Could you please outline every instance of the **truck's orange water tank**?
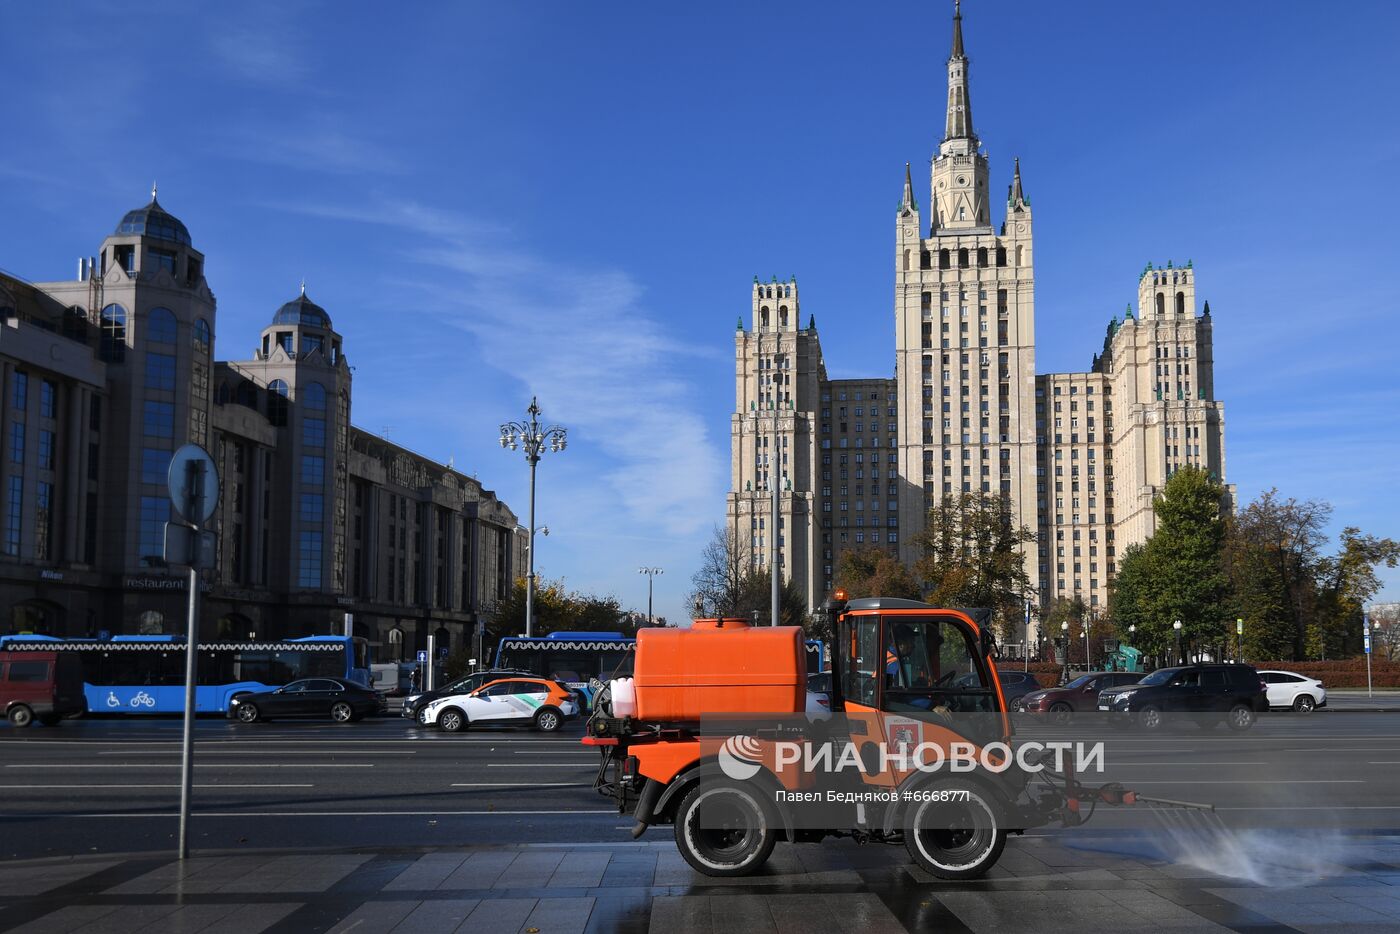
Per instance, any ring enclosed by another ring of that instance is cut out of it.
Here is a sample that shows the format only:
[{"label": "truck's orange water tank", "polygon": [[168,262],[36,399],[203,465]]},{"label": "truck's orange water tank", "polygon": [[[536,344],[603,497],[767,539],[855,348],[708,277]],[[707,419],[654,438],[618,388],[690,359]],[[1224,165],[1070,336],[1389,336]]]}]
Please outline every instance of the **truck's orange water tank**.
[{"label": "truck's orange water tank", "polygon": [[738,619],[696,620],[691,629],[649,628],[638,631],[634,677],[637,718],[649,721],[698,721],[702,715],[744,713],[798,713],[806,709],[806,670],[802,630],[798,627],[753,627]]}]

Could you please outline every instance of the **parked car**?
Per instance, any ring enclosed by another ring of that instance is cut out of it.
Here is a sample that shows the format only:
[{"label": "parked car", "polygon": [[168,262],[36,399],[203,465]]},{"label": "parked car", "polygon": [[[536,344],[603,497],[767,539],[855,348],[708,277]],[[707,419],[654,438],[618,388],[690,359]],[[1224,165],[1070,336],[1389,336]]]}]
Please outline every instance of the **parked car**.
[{"label": "parked car", "polygon": [[1326,691],[1321,681],[1290,672],[1266,670],[1259,672],[1261,679],[1265,682],[1269,706],[1273,708],[1291,709],[1302,713],[1308,713],[1319,707],[1325,707],[1327,703]]},{"label": "parked car", "polygon": [[418,721],[424,725],[435,725],[447,732],[457,732],[470,726],[490,724],[511,725],[530,725],[542,732],[554,732],[567,720],[578,716],[580,709],[574,694],[568,687],[552,680],[535,677],[507,676],[507,678],[490,682],[468,693],[450,695],[429,702],[422,709]]},{"label": "parked car", "polygon": [[385,705],[383,697],[371,689],[349,681],[319,678],[296,681],[275,690],[242,695],[232,699],[227,716],[245,723],[284,717],[328,717],[333,721],[343,723],[357,721],[367,716],[383,712]]},{"label": "parked car", "polygon": [[1141,673],[1117,672],[1092,672],[1081,676],[1064,685],[1030,692],[1023,697],[1024,710],[1029,713],[1046,716],[1053,721],[1061,723],[1068,721],[1074,713],[1095,710],[1100,692],[1109,688],[1136,684],[1145,676]]},{"label": "parked car", "polygon": [[1042,687],[1033,674],[1024,671],[1008,670],[998,670],[997,674],[1008,708],[1012,710],[1023,710],[1023,702],[1026,695]]},{"label": "parked car", "polygon": [[420,720],[421,711],[428,703],[446,696],[457,694],[469,694],[485,684],[512,676],[537,677],[533,672],[516,669],[492,669],[467,674],[441,687],[428,691],[423,691],[406,696],[401,713],[403,717]]},{"label": "parked car", "polygon": [[81,661],[70,653],[36,651],[0,651],[0,710],[14,727],[28,726],[37,718],[43,725],[57,725],[64,717],[84,713],[86,708]]},{"label": "parked car", "polygon": [[1267,711],[1268,705],[1265,684],[1254,667],[1238,664],[1198,664],[1160,669],[1144,677],[1137,684],[1100,691],[1097,706],[1098,711],[1121,715],[1114,722],[1122,723],[1134,720],[1145,729],[1156,730],[1165,724],[1165,714],[1183,714],[1204,724],[1212,724],[1222,719],[1234,730],[1245,730],[1253,725],[1257,713]]}]

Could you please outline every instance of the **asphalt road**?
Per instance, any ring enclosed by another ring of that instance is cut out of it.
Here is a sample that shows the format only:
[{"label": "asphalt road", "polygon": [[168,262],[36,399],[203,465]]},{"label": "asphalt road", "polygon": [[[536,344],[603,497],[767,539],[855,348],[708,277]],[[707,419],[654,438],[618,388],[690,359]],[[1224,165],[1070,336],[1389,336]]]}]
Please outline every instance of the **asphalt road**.
[{"label": "asphalt road", "polygon": [[[581,725],[571,724],[552,737],[509,727],[452,734],[419,729],[396,717],[344,725],[290,721],[250,725],[204,719],[197,723],[191,847],[230,848],[456,845],[478,843],[546,843],[628,839],[622,825],[632,826],[591,789],[599,754],[580,745]],[[179,796],[181,721],[154,719],[70,720],[56,728],[0,729],[0,858],[169,849],[176,844]]]},{"label": "asphalt road", "polygon": [[[519,729],[480,729],[454,735],[420,729],[397,717],[343,725],[307,721],[247,725],[211,719],[198,722],[192,847],[203,849],[381,846],[452,846],[465,844],[627,842],[631,823],[591,789],[598,754],[581,746],[578,723],[551,737]],[[1148,795],[1211,803],[1231,826],[1317,826],[1386,831],[1400,827],[1400,713],[1335,712],[1267,715],[1245,734],[1176,723],[1153,735],[1097,729],[1088,718],[1064,728],[1021,722],[1017,740],[1105,741],[1104,772],[1085,776],[1086,783],[1117,780]],[[57,728],[0,729],[0,859],[77,854],[169,850],[176,842],[181,728],[179,719],[71,720]],[[1147,809],[1100,809],[1093,826],[1106,829],[1152,828],[1160,818]]]}]

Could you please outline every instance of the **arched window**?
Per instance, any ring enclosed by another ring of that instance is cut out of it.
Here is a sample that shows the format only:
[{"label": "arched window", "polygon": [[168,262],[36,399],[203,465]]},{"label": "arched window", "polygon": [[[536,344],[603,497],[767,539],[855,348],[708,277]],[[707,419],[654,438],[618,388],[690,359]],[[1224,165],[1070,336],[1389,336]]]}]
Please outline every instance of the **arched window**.
[{"label": "arched window", "polygon": [[244,379],[237,387],[235,394],[235,401],[241,405],[254,410],[259,409],[257,387],[251,381]]},{"label": "arched window", "polygon": [[939,251],[939,268],[944,270],[951,268],[951,255],[950,250],[945,248]]},{"label": "arched window", "polygon": [[987,248],[983,247],[978,249],[977,258],[977,266],[984,268],[988,266],[988,252]]},{"label": "arched window", "polygon": [[177,334],[177,323],[174,313],[167,308],[157,307],[151,309],[147,314],[147,340],[152,343],[169,344],[176,344]]},{"label": "arched window", "polygon": [[786,305],[780,306],[779,313],[779,327],[786,328],[788,324],[788,309]]},{"label": "arched window", "polygon": [[232,400],[233,393],[227,383],[221,383],[216,387],[215,394],[215,403],[219,405],[228,405]]},{"label": "arched window", "polygon": [[268,386],[267,407],[267,415],[270,422],[273,426],[282,427],[287,424],[288,405],[288,388],[285,382],[279,379],[274,381]]},{"label": "arched window", "polygon": [[73,306],[67,309],[63,317],[61,333],[64,337],[84,344],[88,342],[89,323],[86,310],[78,306]]},{"label": "arched window", "polygon": [[103,308],[100,315],[102,332],[100,350],[100,358],[107,362],[123,363],[125,357],[127,316],[125,309],[116,303]]},{"label": "arched window", "polygon": [[1016,247],[1015,264],[1018,268],[1023,265],[1023,246],[1019,245]]},{"label": "arched window", "polygon": [[1007,263],[1007,252],[1005,247],[1001,247],[999,246],[996,251],[996,265],[999,267],[1005,267]]},{"label": "arched window", "polygon": [[193,332],[193,336],[195,349],[208,353],[210,349],[212,334],[209,324],[202,318],[196,320]]},{"label": "arched window", "polygon": [[768,306],[762,306],[760,310],[760,327],[765,328],[769,327],[769,310]]},{"label": "arched window", "polygon": [[784,297],[789,298],[791,297],[791,286],[786,286],[784,289]]},{"label": "arched window", "polygon": [[958,252],[958,262],[959,268],[967,268],[969,264],[969,252],[967,248],[960,248]]},{"label": "arched window", "polygon": [[903,253],[903,263],[902,267],[903,271],[909,271],[911,258],[911,250],[905,249]]},{"label": "arched window", "polygon": [[326,392],[323,386],[317,382],[311,382],[301,389],[299,396],[300,400],[305,409],[317,411],[324,411],[326,407]]},{"label": "arched window", "polygon": [[1164,293],[1158,291],[1155,300],[1156,314],[1159,318],[1165,315],[1164,301]]},{"label": "arched window", "polygon": [[926,269],[931,268],[932,263],[930,251],[924,249],[921,253],[921,268]]},{"label": "arched window", "polygon": [[1184,293],[1180,291],[1177,291],[1175,299],[1175,309],[1177,316],[1185,315]]}]

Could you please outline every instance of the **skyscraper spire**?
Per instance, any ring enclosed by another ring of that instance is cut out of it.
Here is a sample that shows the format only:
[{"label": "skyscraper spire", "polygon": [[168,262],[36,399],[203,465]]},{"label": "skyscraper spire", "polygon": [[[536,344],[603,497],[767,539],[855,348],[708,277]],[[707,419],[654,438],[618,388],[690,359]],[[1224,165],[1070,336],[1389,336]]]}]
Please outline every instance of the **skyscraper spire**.
[{"label": "skyscraper spire", "polygon": [[900,207],[901,213],[917,210],[917,203],[913,191],[910,164],[906,161],[906,175]]},{"label": "skyscraper spire", "polygon": [[1028,204],[1023,192],[1022,181],[1019,165],[1019,156],[1014,159],[1014,169],[1013,180],[1010,191],[1008,201],[1009,206],[1013,209],[1017,209],[1023,207]]},{"label": "skyscraper spire", "polygon": [[955,0],[955,14],[953,20],[952,50],[948,64],[948,102],[945,141],[956,139],[970,139],[975,147],[976,139],[973,128],[968,87],[968,72],[963,40],[960,0]]},{"label": "skyscraper spire", "polygon": [[961,23],[960,0],[955,0],[954,32],[953,36],[951,57],[956,58],[965,58]]}]

